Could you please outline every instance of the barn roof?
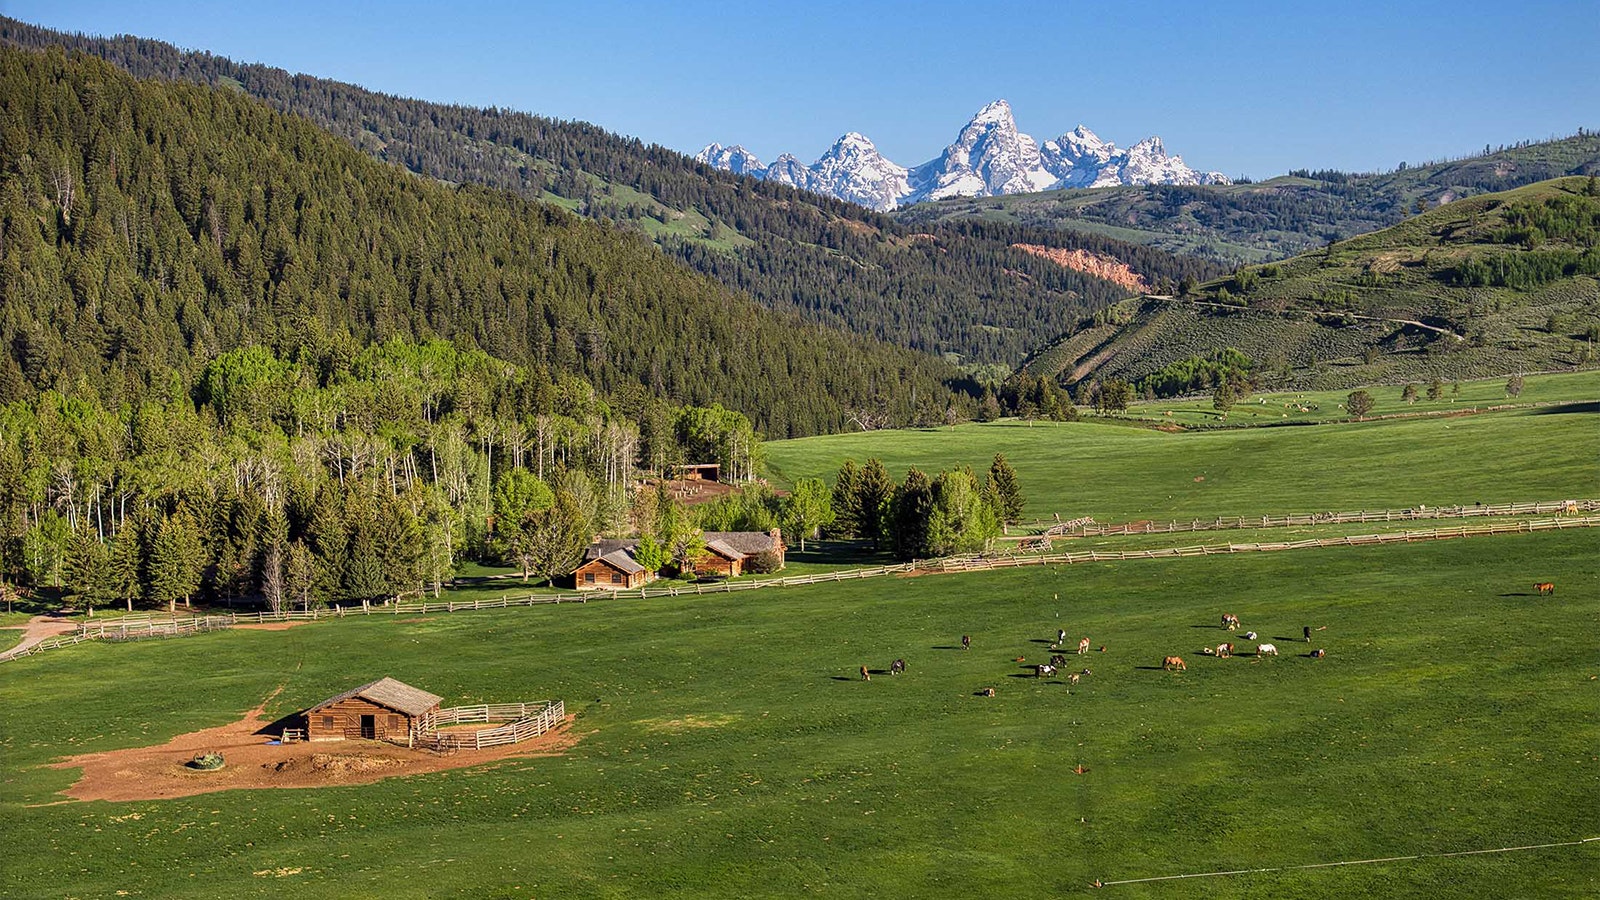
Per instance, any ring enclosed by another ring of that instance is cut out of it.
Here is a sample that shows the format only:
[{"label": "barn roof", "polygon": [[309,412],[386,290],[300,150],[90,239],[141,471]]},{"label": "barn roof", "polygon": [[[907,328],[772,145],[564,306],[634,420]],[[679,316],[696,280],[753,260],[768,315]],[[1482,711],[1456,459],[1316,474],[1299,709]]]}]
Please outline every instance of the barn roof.
[{"label": "barn roof", "polygon": [[705,545],[706,549],[715,553],[723,558],[735,561],[743,560],[748,555],[735,548],[726,541],[727,540],[706,540]]},{"label": "barn roof", "polygon": [[743,555],[752,555],[777,549],[775,540],[770,533],[757,531],[719,532],[707,531],[702,535],[708,547],[715,542],[722,543]]},{"label": "barn roof", "polygon": [[307,711],[312,712],[347,699],[358,698],[412,716],[420,716],[441,703],[443,698],[406,684],[390,677],[385,677],[350,690],[326,700]]}]

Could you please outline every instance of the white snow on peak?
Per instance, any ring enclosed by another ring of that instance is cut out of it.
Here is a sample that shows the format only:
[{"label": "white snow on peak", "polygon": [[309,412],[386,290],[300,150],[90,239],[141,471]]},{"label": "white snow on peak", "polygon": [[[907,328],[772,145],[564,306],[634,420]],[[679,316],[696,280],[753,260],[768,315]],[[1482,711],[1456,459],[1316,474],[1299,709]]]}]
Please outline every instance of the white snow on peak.
[{"label": "white snow on peak", "polygon": [[710,165],[850,201],[882,211],[925,200],[962,196],[991,196],[1051,189],[1139,184],[1229,184],[1229,180],[1218,172],[1199,172],[1188,167],[1179,156],[1168,154],[1159,136],[1148,137],[1123,151],[1082,125],[1042,145],[1018,130],[1010,103],[999,98],[980,109],[939,156],[910,170],[883,157],[871,140],[859,132],[846,132],[813,165],[805,166],[788,153],[763,168],[757,158],[739,146],[708,145],[695,159]]}]

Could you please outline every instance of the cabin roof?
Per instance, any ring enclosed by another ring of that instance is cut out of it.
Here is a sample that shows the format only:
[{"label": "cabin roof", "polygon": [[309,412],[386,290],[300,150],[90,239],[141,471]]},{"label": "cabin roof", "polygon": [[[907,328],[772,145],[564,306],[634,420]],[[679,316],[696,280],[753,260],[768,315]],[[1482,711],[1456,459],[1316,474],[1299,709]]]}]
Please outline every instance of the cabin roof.
[{"label": "cabin roof", "polygon": [[776,543],[772,535],[766,532],[752,531],[730,532],[714,532],[708,531],[702,534],[708,548],[714,543],[721,543],[746,556],[776,550]]},{"label": "cabin roof", "polygon": [[644,567],[640,564],[624,549],[618,549],[599,557],[599,561],[607,564],[629,575],[635,574],[645,571]]},{"label": "cabin roof", "polygon": [[706,549],[726,559],[733,561],[741,561],[748,555],[740,551],[731,545],[725,540],[706,540],[705,545]]},{"label": "cabin roof", "polygon": [[631,552],[638,546],[640,539],[636,538],[626,538],[622,539],[599,539],[589,544],[584,550],[584,561],[590,561],[605,557],[619,550]]},{"label": "cabin roof", "polygon": [[410,716],[420,716],[441,703],[443,698],[386,676],[378,680],[360,686],[330,698],[311,708],[308,712],[313,712],[348,699],[359,698]]}]

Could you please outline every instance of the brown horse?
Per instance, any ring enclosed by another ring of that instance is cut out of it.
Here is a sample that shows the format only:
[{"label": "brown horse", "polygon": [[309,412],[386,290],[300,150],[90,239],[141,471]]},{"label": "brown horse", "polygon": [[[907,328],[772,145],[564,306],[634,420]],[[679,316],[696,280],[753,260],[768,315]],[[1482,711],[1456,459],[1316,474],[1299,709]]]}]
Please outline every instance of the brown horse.
[{"label": "brown horse", "polygon": [[1077,653],[1081,655],[1087,653],[1090,646],[1090,642],[1089,638],[1085,637],[1080,640]]},{"label": "brown horse", "polygon": [[1534,586],[1540,595],[1553,594],[1555,590],[1555,584],[1548,582],[1541,583],[1536,583]]},{"label": "brown horse", "polygon": [[1168,656],[1163,658],[1162,665],[1163,670],[1177,669],[1185,672],[1187,668],[1181,657],[1173,656]]},{"label": "brown horse", "polygon": [[864,665],[860,667],[860,672],[861,676],[864,681],[871,681],[871,674],[867,666]]}]

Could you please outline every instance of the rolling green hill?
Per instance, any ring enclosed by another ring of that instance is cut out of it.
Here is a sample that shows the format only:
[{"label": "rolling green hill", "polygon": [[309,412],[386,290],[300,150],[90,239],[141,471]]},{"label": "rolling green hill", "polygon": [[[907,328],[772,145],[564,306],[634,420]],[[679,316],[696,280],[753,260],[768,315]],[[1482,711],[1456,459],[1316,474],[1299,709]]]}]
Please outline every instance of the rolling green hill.
[{"label": "rolling green hill", "polygon": [[1013,367],[1036,347],[1040,336],[1058,333],[1078,318],[1126,296],[1124,289],[1014,248],[1016,242],[1092,251],[1119,258],[1152,284],[1221,273],[1214,263],[1110,238],[1040,229],[908,226],[859,206],[708,168],[675,151],[611,133],[588,123],[556,120],[503,109],[476,109],[384,95],[350,85],[131,37],[101,38],[55,32],[0,16],[0,43],[32,48],[57,46],[103,58],[138,77],[190,82],[248,94],[277,109],[309,120],[378,159],[449,184],[477,184],[504,190],[644,235],[672,257],[773,309],[795,312],[805,319],[928,352],[949,354],[963,362]]},{"label": "rolling green hill", "polygon": [[1283,262],[1241,268],[1231,277],[1196,286],[1182,298],[1148,296],[1123,303],[1080,324],[1030,361],[1027,369],[1071,383],[1114,377],[1137,383],[1168,366],[1231,347],[1251,357],[1259,383],[1272,386],[1336,388],[1358,384],[1436,378],[1450,380],[1525,371],[1589,366],[1594,363],[1592,344],[1600,335],[1600,188],[1593,177],[1568,177],[1449,203],[1387,229],[1340,242]]},{"label": "rolling green hill", "polygon": [[1265,262],[1393,225],[1415,211],[1483,193],[1501,191],[1560,176],[1600,172],[1600,135],[1581,132],[1564,139],[1522,145],[1455,161],[1414,166],[1379,174],[1302,171],[1260,182],[1220,186],[1136,186],[956,199],[912,206],[896,214],[903,223],[922,226],[973,219],[1102,235],[1183,254],[1193,254],[1228,262]]}]

